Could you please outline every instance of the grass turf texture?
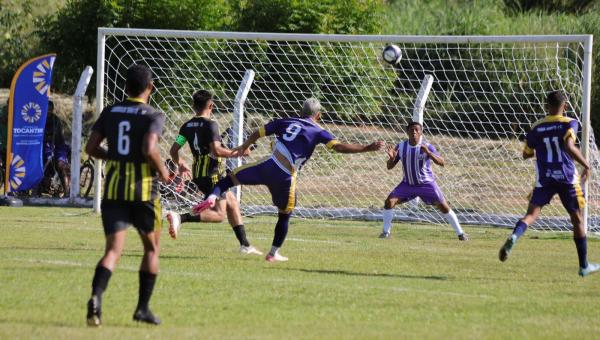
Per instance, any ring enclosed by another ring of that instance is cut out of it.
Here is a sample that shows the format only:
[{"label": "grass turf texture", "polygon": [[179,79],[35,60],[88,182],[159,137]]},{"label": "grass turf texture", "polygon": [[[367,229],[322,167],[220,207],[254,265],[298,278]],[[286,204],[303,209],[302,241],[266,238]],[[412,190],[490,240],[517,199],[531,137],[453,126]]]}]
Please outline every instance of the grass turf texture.
[{"label": "grass turf texture", "polygon": [[[137,324],[130,320],[137,301],[138,271],[142,247],[133,229],[129,231],[125,252],[104,296],[103,327],[97,330],[85,327],[85,305],[89,296],[94,267],[103,250],[103,237],[99,217],[84,209],[28,208],[0,208],[0,338],[113,338],[169,337],[220,338],[363,338],[367,337],[488,338],[528,337],[535,338],[595,338],[600,328],[598,322],[600,275],[582,279],[577,276],[577,258],[571,234],[529,232],[517,245],[507,263],[498,262],[497,252],[509,231],[489,228],[467,227],[473,241],[459,243],[449,226],[395,224],[392,239],[378,240],[379,223],[293,219],[282,253],[290,258],[290,262],[269,264],[261,257],[239,256],[234,235],[226,224],[185,224],[178,240],[171,240],[163,227],[161,269],[151,306],[164,323],[156,328]],[[265,252],[270,247],[274,217],[246,218],[248,236],[252,243]],[[598,239],[591,238],[589,244],[590,259],[600,260]]]}]

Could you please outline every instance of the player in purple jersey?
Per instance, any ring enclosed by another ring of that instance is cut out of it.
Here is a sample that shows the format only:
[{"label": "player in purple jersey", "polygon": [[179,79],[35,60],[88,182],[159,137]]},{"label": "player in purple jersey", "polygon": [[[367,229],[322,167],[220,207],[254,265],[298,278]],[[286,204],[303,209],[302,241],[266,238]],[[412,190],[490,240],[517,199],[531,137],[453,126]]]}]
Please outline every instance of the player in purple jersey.
[{"label": "player in purple jersey", "polygon": [[276,141],[271,158],[242,166],[234,170],[230,175],[217,183],[213,192],[208,198],[193,209],[197,213],[213,206],[217,197],[231,187],[237,185],[266,185],[271,193],[273,205],[277,207],[279,211],[272,247],[265,259],[270,262],[289,260],[277,252],[287,236],[289,219],[296,203],[296,178],[299,170],[311,156],[317,144],[324,144],[329,148],[340,153],[359,153],[380,150],[383,146],[383,142],[379,141],[368,145],[343,144],[336,140],[333,135],[318,125],[322,109],[318,99],[310,98],[304,102],[300,117],[273,120],[253,133],[240,147],[236,148],[240,153],[244,152],[260,138],[271,135],[276,135]]},{"label": "player in purple jersey", "polygon": [[[500,250],[498,259],[505,261],[519,238],[525,231],[529,225],[533,224],[539,215],[543,206],[549,203],[555,194],[558,194],[564,207],[569,214],[573,225],[574,239],[576,245],[579,261],[579,275],[583,277],[599,270],[600,265],[587,262],[587,247],[586,230],[584,226],[582,211],[586,203],[581,186],[589,177],[591,173],[591,167],[575,144],[578,127],[578,121],[563,115],[568,101],[566,95],[559,91],[554,91],[547,94],[546,106],[549,113],[545,118],[535,123],[527,135],[523,153],[523,159],[536,157],[536,181],[526,215],[518,221],[512,233]],[[580,177],[576,171],[574,159],[584,168]]]},{"label": "player in purple jersey", "polygon": [[402,204],[418,197],[426,204],[435,205],[453,228],[461,241],[467,241],[468,237],[463,231],[455,213],[451,210],[435,180],[430,161],[440,166],[444,166],[444,160],[439,154],[433,145],[424,141],[422,137],[422,125],[417,122],[410,122],[407,127],[408,140],[403,141],[395,146],[388,147],[387,152],[389,158],[387,162],[388,170],[393,169],[398,162],[402,161],[404,177],[401,183],[389,194],[384,203],[383,218],[383,230],[379,237],[388,238],[390,234],[393,216],[393,209],[398,203]]}]

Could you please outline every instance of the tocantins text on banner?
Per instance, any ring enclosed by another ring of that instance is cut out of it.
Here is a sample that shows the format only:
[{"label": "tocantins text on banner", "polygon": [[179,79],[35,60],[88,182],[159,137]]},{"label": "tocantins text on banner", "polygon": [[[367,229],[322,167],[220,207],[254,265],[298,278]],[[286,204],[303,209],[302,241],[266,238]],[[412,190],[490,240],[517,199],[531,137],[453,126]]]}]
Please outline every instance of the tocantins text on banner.
[{"label": "tocantins text on banner", "polygon": [[43,177],[43,165],[42,157],[44,133],[52,75],[53,66],[56,54],[48,54],[31,59],[22,65],[17,71],[12,80],[10,90],[8,120],[7,152],[5,184],[5,192],[28,190],[36,186]]}]

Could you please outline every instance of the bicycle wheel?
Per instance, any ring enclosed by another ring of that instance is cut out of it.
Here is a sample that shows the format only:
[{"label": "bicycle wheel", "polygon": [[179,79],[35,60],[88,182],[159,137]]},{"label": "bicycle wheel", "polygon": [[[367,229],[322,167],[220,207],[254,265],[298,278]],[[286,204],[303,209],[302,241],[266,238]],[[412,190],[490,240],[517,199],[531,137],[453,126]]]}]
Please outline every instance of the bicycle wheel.
[{"label": "bicycle wheel", "polygon": [[89,162],[85,162],[80,170],[80,195],[86,198],[88,198],[89,195],[93,186],[94,178],[94,165]]}]

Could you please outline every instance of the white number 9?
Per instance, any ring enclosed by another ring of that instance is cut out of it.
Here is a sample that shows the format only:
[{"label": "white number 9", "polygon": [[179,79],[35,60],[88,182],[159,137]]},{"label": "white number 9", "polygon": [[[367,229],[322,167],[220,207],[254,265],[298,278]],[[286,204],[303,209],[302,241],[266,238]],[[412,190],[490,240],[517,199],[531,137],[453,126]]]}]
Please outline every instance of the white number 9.
[{"label": "white number 9", "polygon": [[286,130],[286,134],[283,135],[283,139],[287,141],[293,141],[301,131],[302,130],[302,126],[298,124],[293,124],[289,126],[288,126]]}]

